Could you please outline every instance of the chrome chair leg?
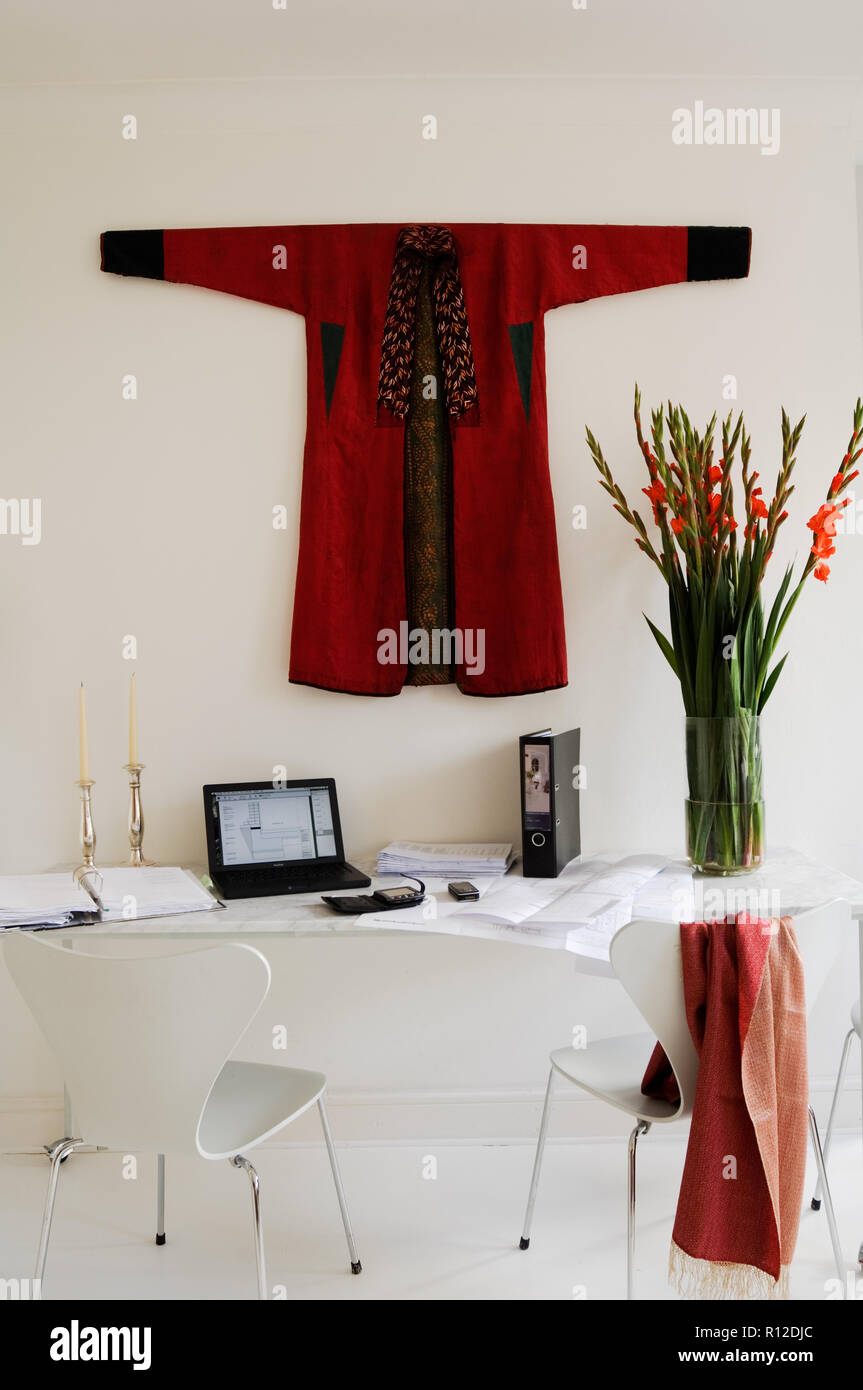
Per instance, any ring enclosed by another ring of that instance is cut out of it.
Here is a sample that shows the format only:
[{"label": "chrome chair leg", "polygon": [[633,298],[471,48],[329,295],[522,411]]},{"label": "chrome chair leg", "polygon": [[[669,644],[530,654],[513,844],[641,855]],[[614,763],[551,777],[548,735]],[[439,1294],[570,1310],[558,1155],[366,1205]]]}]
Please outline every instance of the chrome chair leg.
[{"label": "chrome chair leg", "polygon": [[157,1154],[157,1207],[155,1243],[159,1246],[166,1244],[165,1225],[165,1154]]},{"label": "chrome chair leg", "polygon": [[823,1197],[836,1269],[841,1287],[845,1290],[845,1273],[841,1249],[832,1201],[816,1119],[813,1109],[810,1104],[808,1111],[810,1135]]},{"label": "chrome chair leg", "polygon": [[335,1150],[329,1126],[327,1112],[322,1095],[317,1102],[318,1109],[336,1190],[349,1251],[352,1273],[357,1276],[362,1270],[348,1211]]},{"label": "chrome chair leg", "polygon": [[534,1210],[546,1140],[551,1107],[555,1073],[554,1067],[550,1067],[536,1150],[523,1229],[519,1244],[520,1250],[527,1250],[529,1246]]},{"label": "chrome chair leg", "polygon": [[[852,1040],[857,1034],[853,1027],[847,1034],[844,1043],[823,1144],[823,1155],[825,1166],[828,1158],[834,1122],[840,1095],[843,1088]],[[812,1210],[819,1210],[821,1205],[821,1184],[819,1176],[817,1181],[811,1202]]]},{"label": "chrome chair leg", "polygon": [[228,1160],[234,1167],[244,1169],[250,1178],[253,1206],[258,1292],[259,1300],[267,1300],[268,1296],[263,1235],[261,1218],[260,1181],[255,1167],[243,1156],[238,1154]]},{"label": "chrome chair leg", "polygon": [[[54,1154],[56,1150],[70,1143],[70,1137],[67,1135],[43,1146],[43,1151],[49,1160],[53,1161]],[[59,1162],[65,1162],[70,1152],[68,1149],[61,1158]]]},{"label": "chrome chair leg", "polygon": [[35,1278],[41,1283],[44,1273],[51,1230],[60,1169],[62,1163],[74,1149],[83,1146],[85,1141],[81,1139],[64,1138],[55,1142],[46,1149],[51,1163],[48,1188],[45,1201],[41,1231],[36,1261]]},{"label": "chrome chair leg", "polygon": [[628,1195],[627,1218],[627,1264],[626,1271],[627,1287],[626,1298],[631,1301],[633,1297],[634,1275],[636,1197],[636,1150],[639,1136],[647,1134],[651,1127],[649,1122],[640,1120],[631,1133],[628,1145]]}]

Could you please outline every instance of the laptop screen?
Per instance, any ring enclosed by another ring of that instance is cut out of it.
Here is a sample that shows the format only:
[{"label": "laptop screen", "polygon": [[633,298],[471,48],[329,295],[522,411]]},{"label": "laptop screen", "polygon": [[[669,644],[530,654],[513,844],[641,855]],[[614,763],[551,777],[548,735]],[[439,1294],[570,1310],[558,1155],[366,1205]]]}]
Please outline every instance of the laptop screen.
[{"label": "laptop screen", "polygon": [[220,865],[226,868],[263,867],[303,861],[331,860],[341,856],[338,814],[333,805],[334,787],[325,780],[274,788],[271,784],[219,787],[210,787],[209,828]]}]

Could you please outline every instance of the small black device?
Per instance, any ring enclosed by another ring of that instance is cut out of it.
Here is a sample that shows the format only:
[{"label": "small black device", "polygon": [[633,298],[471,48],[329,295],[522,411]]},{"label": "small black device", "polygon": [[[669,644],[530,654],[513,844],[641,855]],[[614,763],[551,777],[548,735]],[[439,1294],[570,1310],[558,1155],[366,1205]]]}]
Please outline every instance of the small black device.
[{"label": "small black device", "polygon": [[520,737],[519,753],[521,788],[523,877],[556,878],[565,866],[580,853],[579,789],[581,785],[580,730],[576,729],[557,734],[548,729]]},{"label": "small black device", "polygon": [[479,891],[474,885],[467,881],[457,881],[448,884],[448,891],[451,896],[458,901],[474,901],[479,899]]},{"label": "small black device", "polygon": [[206,785],[203,790],[210,875],[222,896],[229,899],[368,887],[372,880],[345,860],[334,778],[312,778]]},{"label": "small black device", "polygon": [[352,916],[413,906],[424,901],[424,883],[417,879],[420,886],[419,891],[404,885],[397,887],[377,890],[370,895],[333,897],[324,895],[321,900],[339,913]]}]

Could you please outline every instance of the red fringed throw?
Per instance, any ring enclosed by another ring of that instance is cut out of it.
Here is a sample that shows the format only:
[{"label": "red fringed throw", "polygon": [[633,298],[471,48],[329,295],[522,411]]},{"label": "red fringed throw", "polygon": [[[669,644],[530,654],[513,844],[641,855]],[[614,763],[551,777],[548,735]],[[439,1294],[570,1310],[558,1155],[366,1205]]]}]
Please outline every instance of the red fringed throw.
[{"label": "red fringed throw", "polygon": [[[672,1237],[670,1277],[683,1295],[707,1298],[787,1297],[789,1268],[796,1243],[805,1173],[808,1096],[804,983],[802,965],[790,917],[770,922],[741,918],[738,922],[680,924],[687,1021],[700,1061],[688,1147]],[[677,1087],[663,1050],[657,1045],[642,1082],[643,1093],[672,1099]]]}]

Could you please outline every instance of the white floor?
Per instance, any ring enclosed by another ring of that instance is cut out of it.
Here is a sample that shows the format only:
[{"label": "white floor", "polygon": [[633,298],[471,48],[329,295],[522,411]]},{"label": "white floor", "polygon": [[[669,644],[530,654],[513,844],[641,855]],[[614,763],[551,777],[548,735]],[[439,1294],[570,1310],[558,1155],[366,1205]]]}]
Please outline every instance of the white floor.
[{"label": "white floor", "polygon": [[[361,1276],[352,1277],[329,1169],[323,1148],[258,1150],[270,1283],[280,1298],[407,1300],[617,1299],[623,1295],[625,1222],[625,1141],[548,1144],[530,1251],[517,1249],[532,1160],[530,1146],[341,1147],[342,1172],[364,1268]],[[141,1158],[136,1179],[124,1178],[121,1154],[75,1155],[63,1165],[44,1298],[245,1299],[255,1295],[250,1196],[246,1176],[228,1166],[190,1159],[168,1162],[166,1246],[157,1248],[152,1240],[155,1199],[155,1159]],[[649,1135],[639,1145],[638,1297],[671,1298],[664,1273],[683,1154],[683,1141]],[[43,1157],[28,1154],[0,1155],[0,1278],[25,1278],[31,1273],[49,1164]],[[856,1271],[857,1248],[863,1236],[863,1159],[859,1135],[837,1135],[829,1164],[847,1269]],[[833,1262],[824,1213],[809,1210],[809,1184],[792,1280],[792,1297],[822,1300],[835,1295]]]}]

